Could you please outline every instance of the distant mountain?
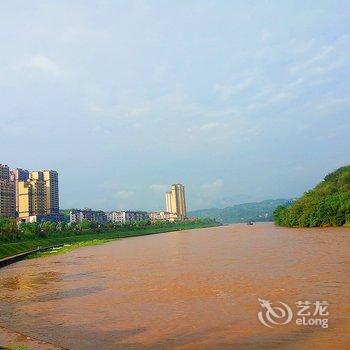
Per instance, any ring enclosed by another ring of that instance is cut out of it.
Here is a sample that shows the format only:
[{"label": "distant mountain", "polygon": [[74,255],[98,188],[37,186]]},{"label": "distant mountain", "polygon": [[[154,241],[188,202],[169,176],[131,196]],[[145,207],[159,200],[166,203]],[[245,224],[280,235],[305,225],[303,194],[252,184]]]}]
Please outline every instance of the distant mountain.
[{"label": "distant mountain", "polygon": [[315,188],[305,193],[302,197],[295,201],[289,206],[279,206],[275,212],[275,223],[282,226],[297,227],[339,226],[345,225],[350,227],[350,165],[340,168],[327,175],[322,182],[318,184]]},{"label": "distant mountain", "polygon": [[228,207],[222,209],[214,208],[199,210],[188,212],[189,216],[201,218],[202,217],[206,217],[214,219],[223,223],[237,223],[251,221],[257,222],[258,221],[273,221],[273,212],[278,206],[282,206],[287,204],[291,202],[291,200],[285,199],[276,199],[274,200],[267,200],[260,202],[256,202],[240,204]]}]

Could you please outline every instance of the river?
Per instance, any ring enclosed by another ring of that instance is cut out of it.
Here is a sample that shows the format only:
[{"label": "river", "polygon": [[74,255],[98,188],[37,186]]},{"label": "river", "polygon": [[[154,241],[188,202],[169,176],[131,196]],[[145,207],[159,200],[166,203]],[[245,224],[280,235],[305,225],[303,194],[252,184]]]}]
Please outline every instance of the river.
[{"label": "river", "polygon": [[[279,228],[270,223],[250,225],[234,225],[161,234],[123,239],[98,246],[85,247],[65,254],[23,261],[0,270],[0,325],[7,329],[69,349],[346,349],[350,343],[350,228],[306,229]],[[296,324],[301,308],[297,302],[311,302],[306,312],[306,323],[311,319],[326,319],[327,328],[320,325]],[[282,312],[275,317],[262,307],[258,299],[271,301],[272,311]],[[263,323],[258,317],[259,311]],[[269,322],[268,315],[274,323]]]}]

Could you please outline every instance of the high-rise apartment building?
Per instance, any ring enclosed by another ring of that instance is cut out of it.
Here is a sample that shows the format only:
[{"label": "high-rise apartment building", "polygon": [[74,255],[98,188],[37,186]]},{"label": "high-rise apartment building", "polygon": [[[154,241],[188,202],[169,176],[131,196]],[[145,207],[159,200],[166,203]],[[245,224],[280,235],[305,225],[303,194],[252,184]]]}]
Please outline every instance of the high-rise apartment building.
[{"label": "high-rise apartment building", "polygon": [[55,215],[59,214],[59,197],[58,178],[58,174],[56,171],[50,170],[44,170],[43,173],[44,180],[45,184],[46,204],[46,214],[49,215]]},{"label": "high-rise apartment building", "polygon": [[34,172],[30,172],[29,178],[29,182],[31,185],[31,190],[32,198],[31,196],[32,204],[32,208],[33,214],[31,215],[45,215],[47,214],[46,209],[46,191],[44,179],[44,175],[42,171],[32,171]]},{"label": "high-rise apartment building", "polygon": [[17,215],[20,219],[28,217],[32,215],[33,215],[32,186],[30,182],[28,181],[19,181],[18,183],[16,195],[18,204],[18,210]]},{"label": "high-rise apartment building", "polygon": [[0,179],[9,180],[10,178],[10,171],[8,166],[3,164],[0,164]]},{"label": "high-rise apartment building", "polygon": [[185,196],[184,186],[181,184],[173,184],[170,191],[166,193],[165,198],[166,196],[166,211],[170,213],[176,213],[178,218],[179,219],[183,219],[187,217],[186,205]]},{"label": "high-rise apartment building", "polygon": [[18,168],[10,171],[8,166],[0,164],[0,216],[16,217],[26,221],[36,216],[42,220],[60,220],[59,205],[58,172],[52,170],[36,171],[30,171]]},{"label": "high-rise apartment building", "polygon": [[46,215],[46,192],[45,185],[44,176],[43,172],[39,171],[34,171],[29,173],[29,179],[26,181],[18,181],[18,194],[17,192],[18,199],[18,218],[24,218],[36,215]]},{"label": "high-rise apartment building", "polygon": [[19,189],[19,182],[27,181],[29,178],[29,171],[24,169],[16,168],[11,171],[11,178],[14,182],[15,186],[15,190],[16,196],[15,194],[16,206],[16,216],[18,216],[19,212],[19,195],[18,197]]},{"label": "high-rise apartment building", "polygon": [[15,183],[11,180],[10,175],[9,167],[6,165],[0,164],[0,217],[15,217]]}]

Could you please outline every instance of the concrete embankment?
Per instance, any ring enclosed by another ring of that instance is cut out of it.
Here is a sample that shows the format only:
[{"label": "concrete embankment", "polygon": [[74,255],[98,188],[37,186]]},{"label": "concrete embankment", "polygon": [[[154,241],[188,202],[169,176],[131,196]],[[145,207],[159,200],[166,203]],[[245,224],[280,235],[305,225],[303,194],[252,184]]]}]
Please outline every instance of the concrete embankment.
[{"label": "concrete embankment", "polygon": [[19,261],[34,253],[45,251],[54,248],[63,246],[62,244],[60,245],[56,245],[48,247],[39,247],[35,249],[12,256],[1,259],[0,260],[0,268],[4,267]]}]

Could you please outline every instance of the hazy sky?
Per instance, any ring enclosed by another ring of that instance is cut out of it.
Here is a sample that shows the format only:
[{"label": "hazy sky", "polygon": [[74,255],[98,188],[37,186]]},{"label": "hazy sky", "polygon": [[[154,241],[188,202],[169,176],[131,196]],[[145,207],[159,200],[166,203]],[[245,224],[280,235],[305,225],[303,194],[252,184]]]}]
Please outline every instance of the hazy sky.
[{"label": "hazy sky", "polygon": [[265,199],[297,197],[321,180],[325,174],[341,165],[350,163],[350,1],[207,1],[203,0],[153,1],[33,1],[4,0],[0,2],[0,163],[31,170],[49,168],[59,170],[61,207],[90,207],[98,209],[162,209],[164,205],[164,192],[171,183],[180,182],[185,185],[189,210]]}]

